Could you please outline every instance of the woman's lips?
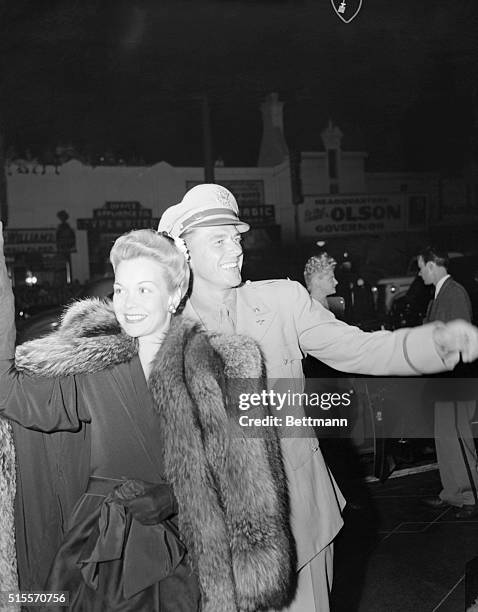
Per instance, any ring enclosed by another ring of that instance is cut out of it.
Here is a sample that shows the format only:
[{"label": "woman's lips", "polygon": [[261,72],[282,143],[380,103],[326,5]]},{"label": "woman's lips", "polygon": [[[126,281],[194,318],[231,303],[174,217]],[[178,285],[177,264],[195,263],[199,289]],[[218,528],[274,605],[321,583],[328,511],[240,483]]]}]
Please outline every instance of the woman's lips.
[{"label": "woman's lips", "polygon": [[148,315],[140,314],[125,314],[124,317],[126,322],[129,323],[137,323],[143,321],[147,316]]}]

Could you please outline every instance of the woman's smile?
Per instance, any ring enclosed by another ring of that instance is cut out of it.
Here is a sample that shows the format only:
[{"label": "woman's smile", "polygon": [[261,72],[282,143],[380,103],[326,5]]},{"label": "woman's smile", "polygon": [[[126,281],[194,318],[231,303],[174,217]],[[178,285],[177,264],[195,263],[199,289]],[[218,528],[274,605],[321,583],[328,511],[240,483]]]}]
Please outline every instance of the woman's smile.
[{"label": "woman's smile", "polygon": [[148,315],[144,314],[130,314],[124,313],[124,318],[127,323],[137,323],[142,321],[147,318]]}]

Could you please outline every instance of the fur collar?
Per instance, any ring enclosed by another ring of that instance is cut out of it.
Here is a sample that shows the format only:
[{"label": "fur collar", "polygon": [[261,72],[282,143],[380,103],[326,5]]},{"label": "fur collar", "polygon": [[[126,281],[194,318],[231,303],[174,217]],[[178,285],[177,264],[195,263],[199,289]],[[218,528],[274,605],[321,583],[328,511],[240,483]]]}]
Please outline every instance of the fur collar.
[{"label": "fur collar", "polygon": [[[262,390],[263,358],[257,345],[252,339],[242,336],[208,335],[195,324],[180,317],[175,319],[153,363],[148,383],[161,424],[161,440],[157,440],[163,452],[166,477],[173,487],[179,506],[179,526],[201,586],[203,612],[247,612],[282,608],[290,603],[295,589],[295,546],[289,523],[289,506],[288,493],[279,442],[275,431],[266,429],[262,437],[246,437],[238,422],[237,395]],[[76,303],[67,310],[57,331],[44,338],[23,344],[17,348],[16,367],[31,375],[52,377],[96,372],[131,359],[137,353],[137,343],[121,332],[110,303],[93,299]]]},{"label": "fur collar", "polygon": [[[52,377],[93,373],[118,364],[128,362],[138,353],[138,342],[123,332],[115,316],[111,300],[91,298],[75,302],[64,312],[60,325],[56,331],[44,337],[27,342],[17,347],[15,357],[16,369],[33,376]],[[225,336],[220,334],[208,334],[209,341],[220,354],[224,362],[224,374],[231,378],[257,378],[262,376],[262,357],[256,343],[248,337],[240,335]],[[167,342],[168,346],[179,341],[187,330],[200,334],[198,324],[186,318],[178,317],[173,320],[168,336],[174,340]]]},{"label": "fur collar", "polygon": [[111,366],[131,360],[137,352],[137,342],[122,332],[114,314],[111,301],[102,301],[98,297],[76,302],[65,311],[59,329],[45,337],[24,343],[16,348],[15,363],[17,369],[34,376],[53,377],[97,372]]}]

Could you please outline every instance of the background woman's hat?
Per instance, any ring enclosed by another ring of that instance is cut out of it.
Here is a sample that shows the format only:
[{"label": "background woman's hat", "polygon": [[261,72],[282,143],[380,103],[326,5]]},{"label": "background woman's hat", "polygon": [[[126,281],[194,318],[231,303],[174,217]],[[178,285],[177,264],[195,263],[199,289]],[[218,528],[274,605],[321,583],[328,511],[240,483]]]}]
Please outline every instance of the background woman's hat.
[{"label": "background woman's hat", "polygon": [[232,193],[223,186],[215,184],[201,184],[192,188],[186,193],[181,202],[166,209],[159,222],[158,231],[165,231],[173,236],[180,236],[187,231],[199,227],[207,227],[225,225],[235,225],[240,233],[250,230],[250,226],[239,219],[237,202]]}]

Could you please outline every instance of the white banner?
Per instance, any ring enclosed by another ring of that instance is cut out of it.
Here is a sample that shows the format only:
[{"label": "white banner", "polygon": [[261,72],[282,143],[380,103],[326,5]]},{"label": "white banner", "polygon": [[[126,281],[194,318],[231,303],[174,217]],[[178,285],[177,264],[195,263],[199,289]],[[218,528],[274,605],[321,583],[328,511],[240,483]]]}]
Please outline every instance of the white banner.
[{"label": "white banner", "polygon": [[299,206],[300,222],[299,220],[300,235],[304,237],[319,237],[323,236],[389,232],[402,231],[407,228],[407,212],[408,197],[404,194],[377,194],[371,195],[358,194],[343,196],[305,196],[303,204]]}]

